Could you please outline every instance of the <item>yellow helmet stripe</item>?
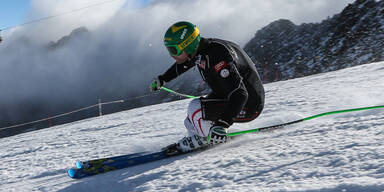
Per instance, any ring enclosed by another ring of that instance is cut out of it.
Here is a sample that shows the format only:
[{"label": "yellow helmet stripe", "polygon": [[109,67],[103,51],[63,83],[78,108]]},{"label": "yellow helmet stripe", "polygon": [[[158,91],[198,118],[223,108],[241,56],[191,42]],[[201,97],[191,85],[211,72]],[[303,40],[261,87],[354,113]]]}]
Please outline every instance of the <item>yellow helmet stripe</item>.
[{"label": "yellow helmet stripe", "polygon": [[199,29],[196,26],[194,32],[181,43],[178,46],[179,49],[182,50],[183,50],[190,44],[195,40],[200,33]]},{"label": "yellow helmet stripe", "polygon": [[172,32],[174,33],[184,28],[187,28],[187,25],[179,26],[180,27],[176,26],[173,25],[171,28]]}]

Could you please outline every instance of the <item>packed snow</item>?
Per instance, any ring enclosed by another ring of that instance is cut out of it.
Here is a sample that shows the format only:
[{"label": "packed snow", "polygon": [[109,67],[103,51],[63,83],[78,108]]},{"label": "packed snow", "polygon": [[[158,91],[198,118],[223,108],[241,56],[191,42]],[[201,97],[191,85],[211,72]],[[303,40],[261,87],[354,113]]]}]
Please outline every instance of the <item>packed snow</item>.
[{"label": "packed snow", "polygon": [[[155,151],[178,140],[186,134],[183,124],[189,99],[154,105],[53,127],[47,129],[0,139],[0,191],[158,191],[380,191],[384,191],[384,109],[378,109],[327,116],[296,124],[271,132],[245,135],[226,144],[200,152],[167,159],[77,180],[70,179],[66,173],[67,169],[74,166],[75,161],[120,155],[145,151]],[[384,105],[384,61],[312,76],[268,84],[265,85],[266,95],[265,109],[259,118],[249,123],[235,124],[230,128],[230,132],[278,124],[329,111],[380,105]]]}]

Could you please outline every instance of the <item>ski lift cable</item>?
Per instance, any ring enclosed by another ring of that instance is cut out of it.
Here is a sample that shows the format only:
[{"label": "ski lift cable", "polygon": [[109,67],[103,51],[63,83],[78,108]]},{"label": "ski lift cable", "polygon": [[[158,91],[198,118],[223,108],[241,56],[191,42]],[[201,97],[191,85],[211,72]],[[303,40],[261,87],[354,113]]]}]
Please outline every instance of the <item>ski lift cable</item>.
[{"label": "ski lift cable", "polygon": [[0,30],[0,31],[4,31],[9,30],[14,28],[23,26],[31,24],[40,22],[42,21],[51,19],[65,15],[68,15],[82,10],[87,9],[98,6],[103,5],[109,3],[111,3],[118,0],[107,0],[102,2],[93,4],[80,8],[65,12],[58,14],[45,17],[44,17],[37,19],[31,20],[27,22],[17,25],[11,26],[1,29]]}]

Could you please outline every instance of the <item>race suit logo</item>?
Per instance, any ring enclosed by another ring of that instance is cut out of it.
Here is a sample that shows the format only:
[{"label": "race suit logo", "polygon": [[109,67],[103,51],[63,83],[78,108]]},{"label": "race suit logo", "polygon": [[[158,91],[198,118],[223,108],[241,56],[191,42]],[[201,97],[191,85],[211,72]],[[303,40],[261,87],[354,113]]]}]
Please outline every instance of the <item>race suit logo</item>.
[{"label": "race suit logo", "polygon": [[230,75],[230,73],[228,69],[223,69],[222,71],[221,69],[220,75],[221,77],[226,78]]},{"label": "race suit logo", "polygon": [[226,67],[227,65],[228,64],[224,61],[222,61],[220,62],[214,66],[215,71],[218,72],[222,69]]},{"label": "race suit logo", "polygon": [[202,60],[202,56],[200,54],[196,56],[197,58],[195,62],[195,65],[197,65],[204,70],[205,70],[206,62],[206,60]]}]

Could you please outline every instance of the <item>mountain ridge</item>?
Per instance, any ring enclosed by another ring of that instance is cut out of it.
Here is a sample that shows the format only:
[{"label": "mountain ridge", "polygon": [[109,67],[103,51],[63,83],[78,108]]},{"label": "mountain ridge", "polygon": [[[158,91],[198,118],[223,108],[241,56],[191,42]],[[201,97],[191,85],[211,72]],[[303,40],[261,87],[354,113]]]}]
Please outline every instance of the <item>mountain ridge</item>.
[{"label": "mountain ridge", "polygon": [[296,25],[290,21],[285,19],[278,20],[257,31],[252,39],[246,44],[244,48],[256,65],[265,83],[299,77],[341,69],[367,63],[380,61],[384,60],[384,41],[384,1],[366,0],[358,0],[344,8],[342,12],[324,20],[320,23],[305,23],[300,25]]}]

